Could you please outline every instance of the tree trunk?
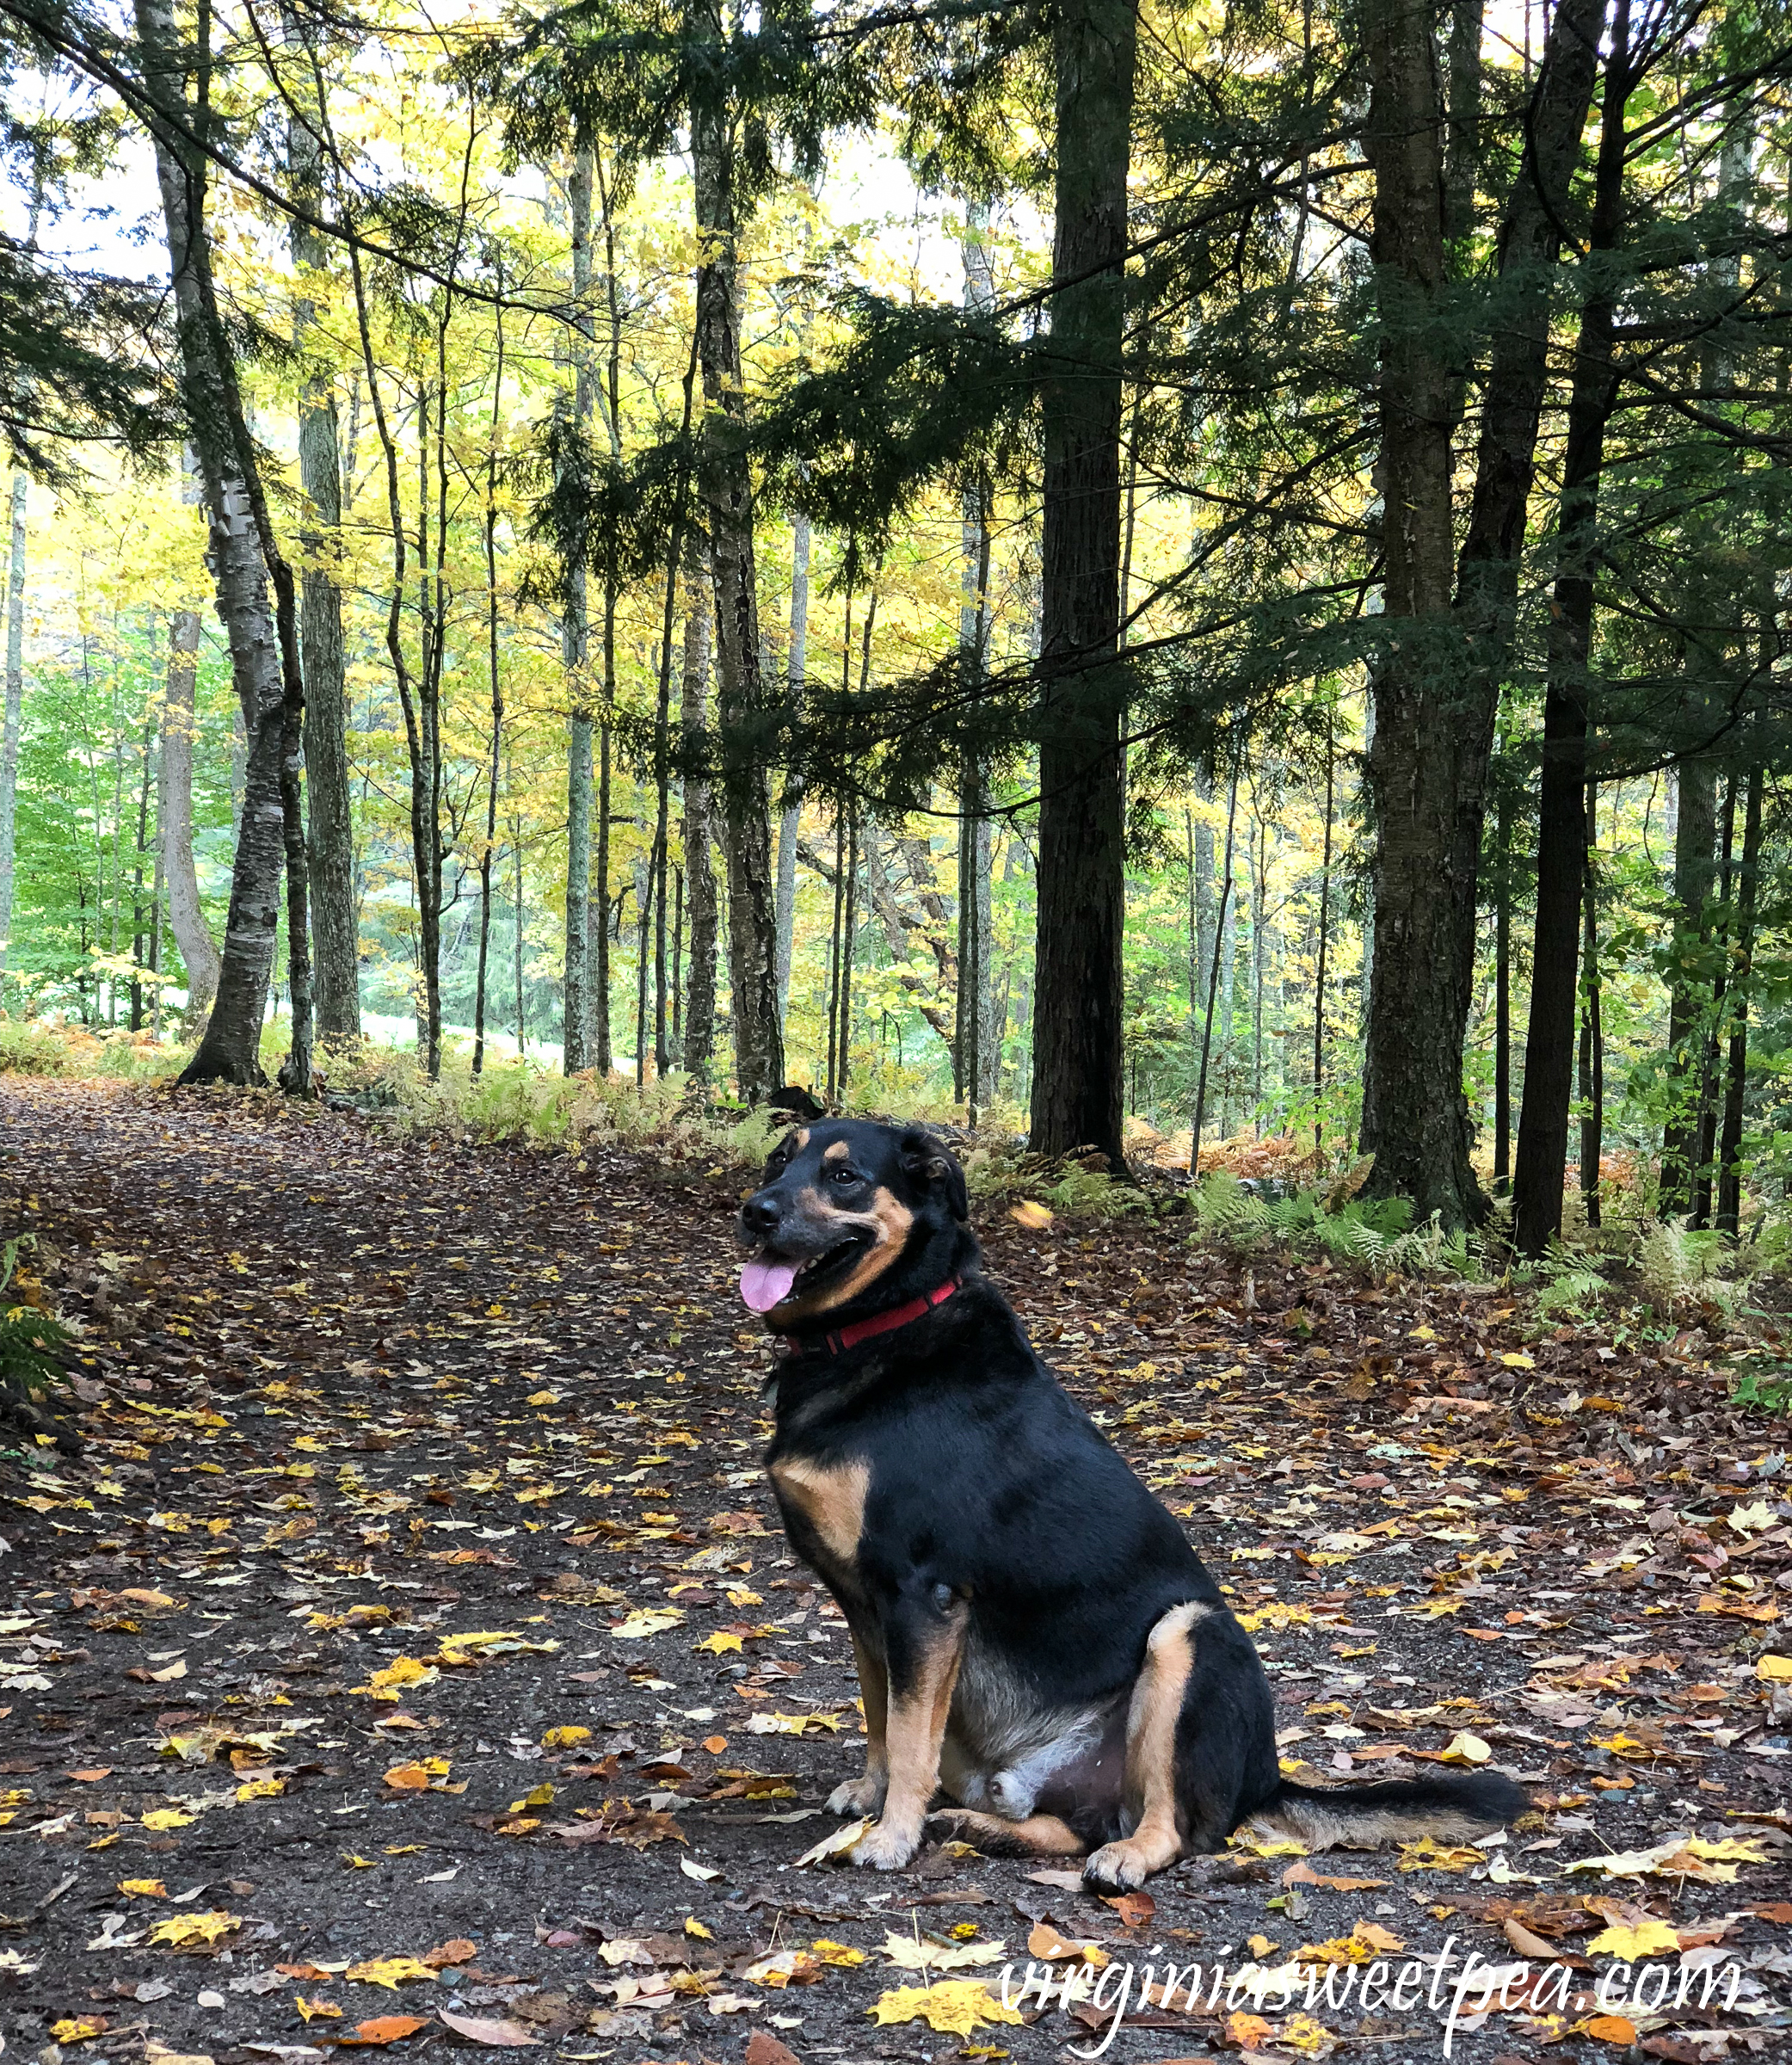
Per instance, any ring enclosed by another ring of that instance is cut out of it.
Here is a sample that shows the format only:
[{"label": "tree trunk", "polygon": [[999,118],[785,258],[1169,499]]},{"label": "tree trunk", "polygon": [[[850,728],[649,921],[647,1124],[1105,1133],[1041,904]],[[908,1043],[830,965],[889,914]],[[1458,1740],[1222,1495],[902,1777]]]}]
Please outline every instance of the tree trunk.
[{"label": "tree trunk", "polygon": [[[563,1049],[563,1070],[569,1076],[591,1066],[591,827],[593,759],[593,719],[589,706],[587,570],[582,559],[566,569],[567,589],[562,629],[563,658],[570,700],[568,750],[568,853],[565,906]],[[575,422],[582,433],[589,423],[593,405],[593,376],[588,357],[593,324],[588,304],[593,275],[591,245],[594,153],[583,132],[577,137],[568,192],[571,222],[572,283],[575,305]],[[599,884],[600,894],[607,895],[607,881]]]},{"label": "tree trunk", "polygon": [[1206,976],[1206,1004],[1195,1104],[1192,1124],[1192,1152],[1190,1170],[1192,1181],[1199,1180],[1200,1153],[1204,1121],[1216,993],[1220,978],[1220,959],[1225,928],[1225,918],[1232,886],[1232,866],[1238,777],[1235,767],[1230,784],[1224,849],[1223,874],[1216,919],[1212,955]]},{"label": "tree trunk", "polygon": [[[337,410],[330,379],[315,373],[306,377],[299,399],[298,440],[300,475],[305,502],[301,529],[300,638],[305,690],[303,731],[318,1036],[323,1044],[359,1041],[358,946],[342,601],[334,569],[341,549],[342,469]],[[328,254],[324,237],[295,216],[290,225],[290,255],[301,284],[292,309],[294,346],[303,353],[315,317],[315,304],[302,287],[305,274],[323,271]],[[312,126],[293,114],[287,124],[288,171],[298,198],[314,207],[321,198],[321,144]],[[295,34],[291,12],[286,17],[289,40]]]},{"label": "tree trunk", "polygon": [[[692,128],[697,223],[704,250],[696,284],[698,348],[705,403],[699,486],[707,516],[716,602],[715,644],[728,897],[728,950],[737,1090],[747,1104],[761,1103],[784,1082],[784,1057],[778,999],[776,891],[772,852],[768,782],[760,731],[766,714],[758,619],[752,484],[741,433],[745,417],[737,294],[737,232],[733,137],[730,114],[706,100],[693,108]],[[721,22],[711,13],[710,25],[719,42]]]},{"label": "tree trunk", "polygon": [[[598,734],[598,786],[594,891],[596,923],[589,936],[588,985],[592,1066],[606,1079],[613,1069],[610,940],[607,921],[610,872],[613,767],[617,688],[616,637],[619,587],[613,537],[606,539],[602,630],[603,683]],[[605,283],[608,329],[604,394],[606,424],[613,461],[619,463],[623,453],[620,424],[621,306],[616,260],[612,178],[607,176],[600,151],[593,150],[592,161],[600,206],[606,256]],[[687,379],[685,430],[689,427],[689,383]]]},{"label": "tree trunk", "polygon": [[1748,767],[1743,848],[1738,885],[1735,963],[1732,983],[1734,994],[1727,1051],[1721,1126],[1718,1150],[1717,1199],[1715,1225],[1733,1241],[1740,1237],[1742,1138],[1747,1053],[1747,1032],[1762,838],[1764,769],[1757,760]]},{"label": "tree trunk", "polygon": [[1122,491],[1120,463],[1128,181],[1137,15],[1125,0],[1065,0],[1055,14],[1056,167],[1050,353],[1042,380],[1044,476],[1038,916],[1030,1146],[1048,1156],[1093,1145],[1122,1169],[1124,1049],[1122,938],[1124,915],[1123,724],[1124,683],[1118,656]]},{"label": "tree trunk", "polygon": [[[1563,456],[1555,583],[1549,626],[1531,999],[1525,1051],[1525,1091],[1514,1169],[1514,1238],[1521,1253],[1540,1257],[1560,1231],[1573,1063],[1577,959],[1586,862],[1586,764],[1600,473],[1606,428],[1616,396],[1618,377],[1612,354],[1616,307],[1609,284],[1597,275],[1580,317]],[[1630,0],[1614,0],[1589,240],[1593,262],[1616,248],[1623,221],[1626,105],[1634,80],[1628,49]]]},{"label": "tree trunk", "polygon": [[[1371,885],[1363,1148],[1377,1155],[1373,1188],[1407,1193],[1454,1225],[1478,1217],[1484,1205],[1468,1160],[1473,1124],[1461,1086],[1462,1057],[1474,980],[1477,874],[1495,712],[1511,649],[1522,546],[1546,376],[1549,283],[1594,77],[1604,0],[1566,0],[1553,16],[1525,127],[1524,159],[1512,185],[1498,239],[1499,290],[1511,313],[1496,331],[1483,391],[1472,509],[1455,580],[1456,630],[1469,649],[1459,659],[1426,644],[1415,625],[1376,669],[1368,764],[1379,836]],[[1438,558],[1451,552],[1448,492],[1454,395],[1443,329],[1426,331],[1424,310],[1442,280],[1444,234],[1459,235],[1468,177],[1467,62],[1451,69],[1452,182],[1440,162],[1437,82],[1427,19],[1378,0],[1372,26],[1370,139],[1376,171],[1376,260],[1391,335],[1383,358],[1382,496],[1401,517],[1388,534],[1388,614],[1440,619],[1444,579]]]},{"label": "tree trunk", "polygon": [[1485,0],[1451,0],[1447,89],[1449,129],[1445,161],[1444,235],[1452,243],[1468,236],[1473,230],[1481,97],[1481,46]]},{"label": "tree trunk", "polygon": [[[954,1058],[958,1094],[966,1100],[968,1122],[974,1127],[993,1094],[1000,1055],[991,1023],[992,963],[991,836],[988,770],[985,757],[973,751],[964,755],[960,772],[958,983]],[[981,697],[987,674],[993,613],[990,592],[990,497],[987,482],[980,477],[965,486],[962,510],[958,648],[968,696]],[[964,307],[971,313],[988,315],[995,299],[987,203],[969,202],[962,249]]]},{"label": "tree trunk", "polygon": [[[487,667],[491,724],[486,786],[486,822],[480,852],[480,903],[471,1074],[481,1075],[484,1063],[490,928],[504,708],[501,673],[496,546],[498,448],[505,364],[505,342],[502,303],[496,311],[495,361],[490,440],[486,472],[483,542],[487,592]],[[497,284],[503,289],[502,266]]]},{"label": "tree trunk", "polygon": [[1693,1212],[1700,1129],[1709,908],[1714,885],[1716,827],[1716,773],[1710,761],[1683,761],[1678,769],[1673,892],[1675,903],[1674,938],[1670,950],[1668,1051],[1670,1069],[1678,1086],[1678,1100],[1664,1130],[1660,1199],[1664,1217]]},{"label": "tree trunk", "polygon": [[15,894],[16,821],[16,789],[23,694],[22,642],[28,478],[22,468],[14,469],[9,499],[9,548],[7,595],[3,726],[0,726],[0,977],[3,977],[10,940]]},{"label": "tree trunk", "polygon": [[[716,887],[711,854],[711,806],[709,784],[693,774],[685,779],[683,838],[690,912],[689,969],[685,1013],[684,1067],[696,1082],[708,1083],[713,1061],[717,935]],[[687,553],[680,720],[687,761],[696,755],[706,726],[709,626],[707,570],[698,549]]]},{"label": "tree trunk", "polygon": [[196,1032],[202,1031],[219,978],[219,954],[203,914],[194,854],[192,811],[192,761],[196,730],[195,677],[201,626],[198,611],[182,608],[171,615],[158,772],[157,833],[171,925],[188,980],[187,1023]]},{"label": "tree trunk", "polygon": [[1384,641],[1373,663],[1375,731],[1366,763],[1376,819],[1373,970],[1365,1051],[1362,1147],[1376,1158],[1370,1183],[1375,1193],[1409,1195],[1421,1220],[1436,1211],[1450,1227],[1478,1219],[1484,1205],[1468,1159],[1473,1128],[1461,1076],[1468,1002],[1460,936],[1465,912],[1472,935],[1475,860],[1460,844],[1459,709],[1444,649],[1454,547],[1450,500],[1452,389],[1446,324],[1435,310],[1444,284],[1442,105],[1430,14],[1401,0],[1371,0],[1366,23],[1370,98],[1364,145],[1375,177],[1371,251],[1382,325],[1378,486],[1382,505]]},{"label": "tree trunk", "polygon": [[1598,918],[1597,840],[1597,785],[1590,782],[1586,788],[1586,835],[1583,876],[1583,923],[1580,1045],[1579,1096],[1582,1106],[1580,1130],[1580,1180],[1586,1225],[1596,1229],[1601,1224],[1600,1170],[1603,1156],[1603,1044]]},{"label": "tree trunk", "polygon": [[1510,1187],[1511,1111],[1511,843],[1512,820],[1511,797],[1502,781],[1497,808],[1496,840],[1498,855],[1494,893],[1494,975],[1495,978],[1493,1189],[1496,1196],[1505,1197]]},{"label": "tree trunk", "polygon": [[1720,1119],[1721,1034],[1726,1018],[1735,915],[1734,843],[1738,779],[1733,771],[1727,777],[1721,832],[1715,965],[1712,981],[1709,1013],[1704,1026],[1699,1083],[1699,1113],[1691,1226],[1703,1230],[1711,1223]]},{"label": "tree trunk", "polygon": [[1323,1157],[1323,1101],[1325,1079],[1325,1014],[1329,935],[1330,888],[1334,805],[1334,738],[1332,722],[1328,720],[1325,806],[1315,979],[1313,1064],[1315,1156]]},{"label": "tree trunk", "polygon": [[[800,833],[801,792],[794,776],[787,776],[779,831],[777,889],[777,959],[779,1022],[783,1026],[787,1016],[793,944],[797,848]],[[792,578],[786,675],[792,725],[799,718],[806,676],[806,655],[812,535],[809,517],[799,515],[792,520]]]},{"label": "tree trunk", "polygon": [[[226,636],[245,732],[243,801],[218,990],[206,1032],[181,1081],[263,1083],[258,1051],[277,929],[285,840],[281,765],[290,679],[268,589],[270,569],[256,504],[256,490],[231,363],[222,354],[211,295],[203,157],[186,139],[193,122],[170,0],[135,0],[135,17],[150,95],[168,120],[153,124],[157,171],[169,255],[183,407],[204,482],[217,607]],[[294,997],[294,1037],[299,1038],[301,999]]]}]

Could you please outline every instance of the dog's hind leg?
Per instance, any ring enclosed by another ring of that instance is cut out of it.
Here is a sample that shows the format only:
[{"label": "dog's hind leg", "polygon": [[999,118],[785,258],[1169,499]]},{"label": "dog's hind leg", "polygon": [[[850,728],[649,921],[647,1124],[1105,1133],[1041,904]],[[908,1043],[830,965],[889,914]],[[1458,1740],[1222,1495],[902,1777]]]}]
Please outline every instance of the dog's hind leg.
[{"label": "dog's hind leg", "polygon": [[1081,1856],[1087,1846],[1068,1824],[1055,1815],[1036,1814],[1016,1822],[969,1809],[943,1809],[929,1817],[926,1831],[931,1838],[970,1841],[990,1857]]},{"label": "dog's hind leg", "polygon": [[1127,1721],[1124,1804],[1132,1833],[1097,1850],[1084,1869],[1090,1883],[1131,1890],[1183,1854],[1183,1834],[1179,1811],[1176,1755],[1178,1725],[1194,1665],[1194,1630],[1216,1609],[1197,1600],[1170,1610],[1157,1621],[1148,1637],[1144,1663],[1133,1690]]}]

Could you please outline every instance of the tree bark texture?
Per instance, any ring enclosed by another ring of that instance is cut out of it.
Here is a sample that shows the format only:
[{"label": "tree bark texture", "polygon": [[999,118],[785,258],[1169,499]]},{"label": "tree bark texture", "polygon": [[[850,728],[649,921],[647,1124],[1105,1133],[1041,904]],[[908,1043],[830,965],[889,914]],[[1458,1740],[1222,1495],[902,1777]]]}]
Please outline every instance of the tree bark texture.
[{"label": "tree bark texture", "polygon": [[[299,410],[299,459],[305,508],[301,529],[300,638],[305,687],[303,737],[318,1037],[325,1044],[358,1041],[360,1031],[358,986],[358,932],[347,726],[348,713],[341,592],[336,576],[342,518],[342,474],[338,416],[330,379],[315,373],[304,380]],[[302,351],[315,316],[315,305],[302,287],[306,272],[322,272],[328,254],[323,237],[295,216],[290,229],[291,256],[301,285],[293,304],[293,342]],[[300,198],[314,202],[321,192],[321,143],[311,126],[294,116],[288,120],[288,170]]]},{"label": "tree bark texture", "polygon": [[[183,406],[204,483],[216,607],[225,633],[245,733],[242,806],[217,994],[204,1036],[181,1082],[263,1082],[259,1046],[277,929],[285,837],[281,778],[285,682],[264,557],[231,425],[234,410],[208,316],[201,268],[207,265],[203,178],[197,155],[170,125],[154,136],[157,178],[169,244]],[[170,0],[136,0],[135,15],[148,89],[156,103],[185,125],[188,114],[185,77]]]},{"label": "tree bark texture", "polygon": [[[767,718],[759,632],[752,484],[743,443],[744,404],[739,320],[735,151],[730,112],[705,99],[692,111],[697,224],[704,250],[696,280],[696,330],[705,400],[699,487],[707,519],[716,608],[714,641],[724,845],[728,886],[728,957],[737,1091],[747,1104],[763,1102],[784,1081],[784,1059],[777,974],[777,916],[766,747]],[[712,15],[711,28],[719,40],[722,25]]]},{"label": "tree bark texture", "polygon": [[[797,851],[800,831],[801,792],[793,777],[787,777],[784,804],[779,821],[777,865],[777,975],[780,1026],[787,1015],[793,940]],[[810,518],[798,515],[792,521],[792,581],[786,678],[793,725],[800,714],[806,677],[808,621],[812,536]]]},{"label": "tree bark texture", "polygon": [[[993,1096],[999,1079],[1001,1056],[992,1018],[993,980],[992,848],[988,768],[986,758],[973,751],[964,755],[960,779],[958,977],[954,1048],[955,1074],[973,1126]],[[958,644],[968,695],[981,696],[988,669],[991,629],[989,499],[984,481],[978,478],[963,491]],[[986,315],[995,304],[988,204],[969,203],[962,244],[964,306],[973,314]]]},{"label": "tree bark texture", "polygon": [[1711,761],[1693,759],[1678,767],[1674,869],[1675,933],[1670,950],[1668,1055],[1678,1098],[1664,1129],[1660,1205],[1665,1217],[1693,1211],[1700,1125],[1703,1006],[1708,989],[1709,909],[1715,876],[1716,771]]},{"label": "tree bark texture", "polygon": [[[684,1021],[683,1067],[696,1082],[708,1082],[713,1065],[717,950],[717,886],[711,860],[711,796],[708,782],[691,774],[684,784],[683,842],[690,916],[689,959]],[[687,612],[684,628],[680,721],[687,755],[695,757],[706,727],[709,654],[708,576],[699,552],[693,551],[687,559]]]},{"label": "tree bark texture", "polygon": [[[1578,953],[1586,861],[1586,773],[1599,485],[1605,432],[1618,388],[1613,348],[1616,308],[1609,286],[1596,273],[1579,322],[1563,454],[1555,581],[1548,636],[1531,1000],[1526,1037],[1524,1093],[1514,1165],[1514,1240],[1522,1253],[1540,1257],[1560,1232],[1574,1058]],[[1626,108],[1632,81],[1628,50],[1629,0],[1615,0],[1589,239],[1592,266],[1617,245],[1623,220]]]},{"label": "tree bark texture", "polygon": [[195,679],[201,626],[198,611],[182,607],[171,614],[166,681],[161,715],[161,747],[158,762],[157,833],[170,922],[187,975],[188,1024],[201,1031],[219,984],[219,954],[203,914],[193,845],[192,794],[193,750],[196,735]]},{"label": "tree bark texture", "polygon": [[1056,167],[1050,348],[1042,380],[1044,447],[1043,589],[1039,682],[1040,799],[1031,1147],[1048,1155],[1092,1145],[1123,1168],[1124,681],[1118,661],[1122,514],[1121,444],[1128,179],[1137,21],[1129,0],[1066,0],[1055,15]]},{"label": "tree bark texture", "polygon": [[1469,997],[1461,937],[1465,913],[1472,941],[1475,861],[1460,837],[1460,715],[1447,630],[1454,554],[1450,496],[1452,391],[1447,341],[1436,306],[1444,282],[1442,100],[1429,12],[1406,0],[1371,0],[1366,20],[1370,89],[1365,146],[1375,176],[1372,246],[1381,328],[1380,465],[1384,608],[1382,644],[1373,665],[1375,730],[1366,762],[1377,833],[1374,875],[1373,964],[1364,1067],[1362,1148],[1376,1157],[1370,1184],[1375,1193],[1410,1196],[1422,1221],[1436,1211],[1449,1227],[1473,1222],[1484,1207],[1469,1160],[1473,1128],[1461,1074]]},{"label": "tree bark texture", "polygon": [[[594,724],[589,706],[588,577],[581,559],[569,566],[561,646],[570,704],[568,744],[567,883],[565,897],[563,1050],[563,1069],[570,1076],[592,1065],[591,931],[591,838]],[[568,188],[571,234],[572,285],[576,308],[574,418],[581,431],[588,426],[593,411],[594,384],[590,357],[592,320],[588,304],[592,281],[592,200],[594,173],[594,153],[582,133],[576,142]]]},{"label": "tree bark texture", "polygon": [[[1495,713],[1511,652],[1525,524],[1546,378],[1549,282],[1594,80],[1604,0],[1565,0],[1552,20],[1524,131],[1523,156],[1499,230],[1494,333],[1482,394],[1472,503],[1455,581],[1456,630],[1468,653],[1435,651],[1429,680],[1415,681],[1424,660],[1409,638],[1377,671],[1369,760],[1382,843],[1372,884],[1364,1145],[1376,1153],[1376,1189],[1406,1192],[1454,1224],[1478,1216],[1483,1204],[1467,1162],[1472,1126],[1460,1087],[1462,1052],[1474,982],[1477,878]],[[1441,236],[1466,234],[1472,122],[1467,40],[1475,8],[1459,7],[1450,77],[1450,172],[1437,204],[1444,217],[1433,242],[1431,196],[1440,193],[1434,64],[1426,19],[1399,13],[1404,0],[1378,0],[1372,46],[1371,148],[1376,161],[1377,275],[1386,285],[1385,324],[1420,323],[1444,265]],[[1450,423],[1455,413],[1447,367],[1418,337],[1410,350],[1394,344],[1385,358],[1382,428],[1426,482],[1423,576],[1430,614],[1438,609],[1437,554],[1452,549],[1447,509]],[[1397,490],[1384,453],[1382,492],[1390,508]],[[1381,238],[1382,172],[1387,177],[1388,237]],[[1391,539],[1388,612],[1396,614]]]},{"label": "tree bark texture", "polygon": [[16,790],[23,695],[22,646],[28,478],[20,467],[12,475],[9,501],[9,543],[8,567],[3,719],[0,719],[0,976],[3,976],[9,945],[15,895],[16,829]]},{"label": "tree bark texture", "polygon": [[1758,760],[1748,767],[1743,845],[1738,885],[1734,966],[1730,986],[1734,996],[1729,1017],[1721,1121],[1718,1145],[1715,1228],[1733,1241],[1740,1236],[1742,1142],[1752,958],[1755,944],[1762,837],[1764,769]]}]

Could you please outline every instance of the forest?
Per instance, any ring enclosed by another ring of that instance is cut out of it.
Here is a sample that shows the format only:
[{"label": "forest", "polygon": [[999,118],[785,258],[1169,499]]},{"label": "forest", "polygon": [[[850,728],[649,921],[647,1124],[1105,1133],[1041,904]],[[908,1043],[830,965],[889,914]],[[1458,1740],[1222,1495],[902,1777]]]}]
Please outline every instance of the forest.
[{"label": "forest", "polygon": [[532,1065],[750,1106],[793,1082],[828,1103],[1000,1124],[1038,1154],[1308,1174],[1346,1166],[1450,1232],[1494,1219],[1531,1256],[1617,1201],[1746,1240],[1783,1197],[1792,1156],[1792,834],[1783,695],[1792,424],[1792,21],[1775,0],[1330,0],[985,5],[984,0],[580,0],[565,7],[236,0],[0,0],[6,191],[0,230],[0,413],[11,458],[0,829],[0,998],[8,1014],[176,1044],[187,1082],[328,1083],[367,1042],[407,1048],[422,1076]]}]

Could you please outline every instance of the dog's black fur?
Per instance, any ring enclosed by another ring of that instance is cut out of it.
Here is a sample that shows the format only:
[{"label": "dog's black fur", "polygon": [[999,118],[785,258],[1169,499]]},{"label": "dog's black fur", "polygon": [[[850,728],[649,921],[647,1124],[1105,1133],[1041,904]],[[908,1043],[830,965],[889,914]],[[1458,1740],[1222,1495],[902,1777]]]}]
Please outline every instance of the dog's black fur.
[{"label": "dog's black fur", "polygon": [[[792,1347],[776,1378],[776,1432],[765,1457],[792,1546],[834,1594],[850,1625],[865,1694],[869,1768],[829,1801],[836,1811],[879,1815],[852,1854],[884,1870],[906,1865],[928,1831],[964,1834],[990,1852],[1084,1854],[1091,1883],[1129,1887],[1186,1852],[1214,1850],[1252,1816],[1318,1842],[1486,1832],[1525,1809],[1523,1792],[1497,1772],[1336,1789],[1292,1785],[1279,1775],[1271,1693],[1255,1649],[1180,1529],[1040,1362],[1002,1294],[980,1272],[962,1171],[939,1143],[920,1130],[830,1120],[792,1131],[742,1211],[742,1236],[762,1271],[807,1265],[767,1320]],[[920,1315],[855,1340],[853,1326],[914,1304]],[[967,1811],[929,1812],[940,1786]],[[919,1304],[955,1279],[959,1286],[936,1305]]]}]

